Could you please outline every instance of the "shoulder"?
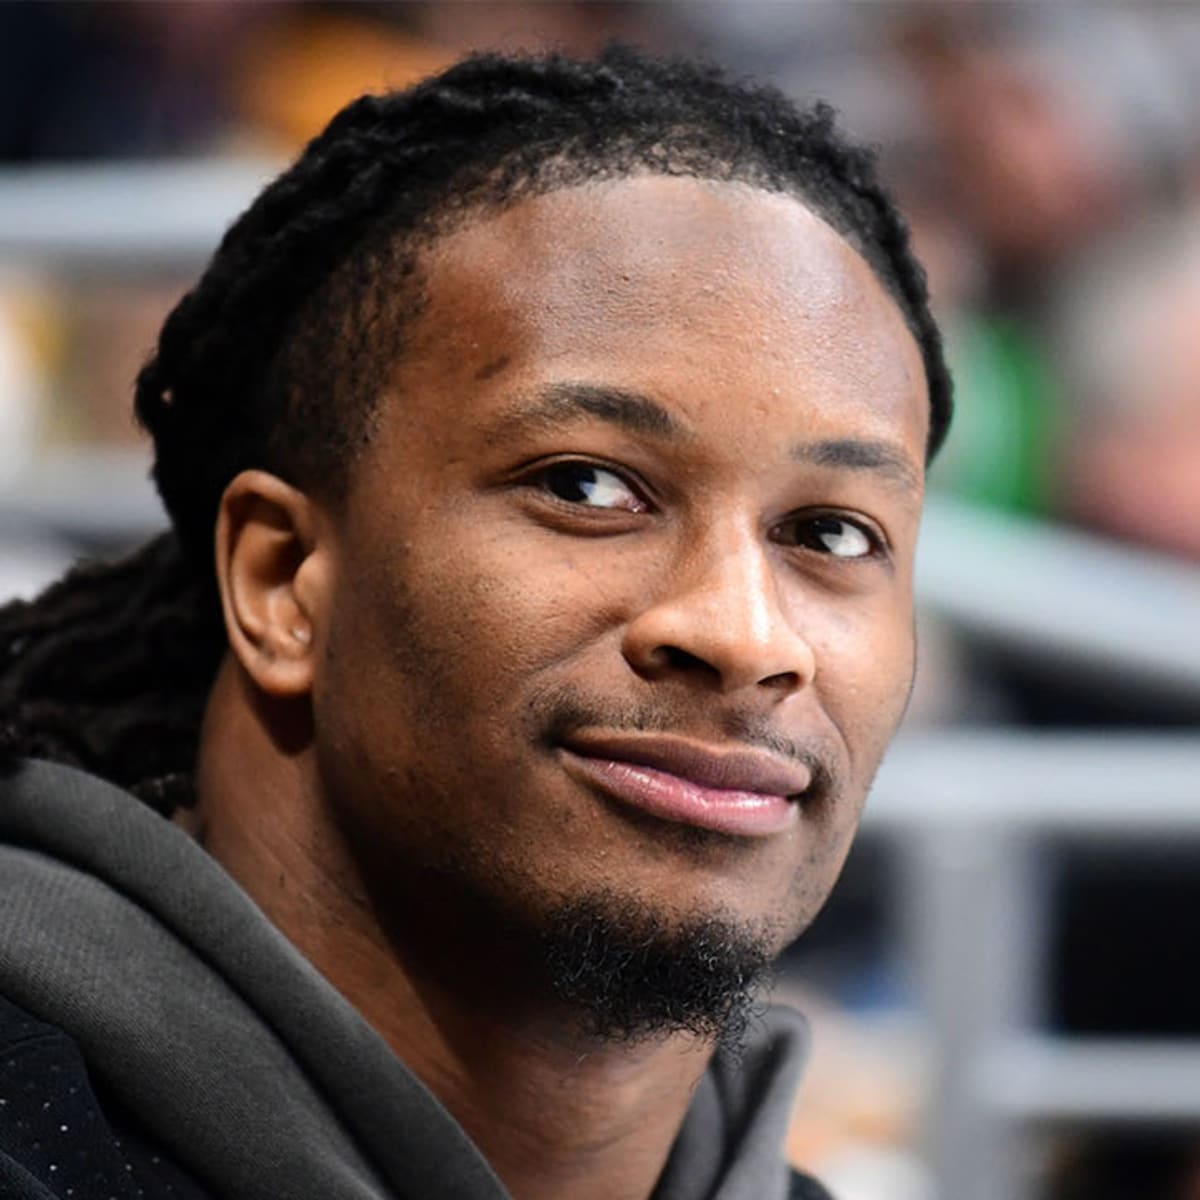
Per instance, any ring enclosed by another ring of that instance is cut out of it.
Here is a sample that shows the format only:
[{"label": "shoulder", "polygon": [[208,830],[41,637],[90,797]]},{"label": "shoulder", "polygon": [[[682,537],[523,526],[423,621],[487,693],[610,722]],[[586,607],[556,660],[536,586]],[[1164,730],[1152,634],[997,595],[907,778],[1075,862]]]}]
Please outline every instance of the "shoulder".
[{"label": "shoulder", "polygon": [[40,1020],[0,994],[0,1195],[13,1200],[54,1200],[68,1196],[83,1200],[99,1197],[174,1197],[178,1200],[207,1200],[198,1186],[131,1132],[115,1126],[100,1102],[77,1044],[62,1030]]}]

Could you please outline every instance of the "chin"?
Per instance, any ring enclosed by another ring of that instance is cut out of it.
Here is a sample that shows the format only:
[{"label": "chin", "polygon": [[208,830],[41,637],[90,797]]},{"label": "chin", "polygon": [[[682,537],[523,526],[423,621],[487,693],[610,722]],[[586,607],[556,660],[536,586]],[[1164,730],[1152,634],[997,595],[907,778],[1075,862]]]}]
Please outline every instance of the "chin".
[{"label": "chin", "polygon": [[788,939],[779,921],[752,920],[717,906],[676,911],[647,898],[604,888],[559,901],[544,916],[540,934],[548,982],[557,998],[576,1012],[585,1036],[604,1042],[640,1042],[683,1033],[708,1041],[738,1042],[769,979],[774,960]]}]

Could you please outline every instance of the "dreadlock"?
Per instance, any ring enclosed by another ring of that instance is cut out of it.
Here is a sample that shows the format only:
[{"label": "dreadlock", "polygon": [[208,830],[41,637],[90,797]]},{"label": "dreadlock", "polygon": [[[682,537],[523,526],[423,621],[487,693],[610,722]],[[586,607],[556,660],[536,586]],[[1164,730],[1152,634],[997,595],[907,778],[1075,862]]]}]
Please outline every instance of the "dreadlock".
[{"label": "dreadlock", "polygon": [[35,755],[85,767],[170,810],[193,768],[201,712],[225,644],[218,617],[211,561],[212,535],[221,494],[238,471],[258,466],[336,503],[357,453],[370,440],[375,403],[423,301],[417,255],[423,247],[465,221],[530,196],[588,181],[656,173],[744,183],[796,196],[861,252],[899,307],[923,354],[931,404],[930,455],[944,438],[950,412],[950,384],[921,269],[911,254],[905,224],[875,176],[872,155],[843,141],[825,104],[801,112],[777,89],[731,80],[712,66],[611,47],[593,60],[477,55],[406,91],[365,96],[344,108],[229,229],[201,279],[166,318],[155,353],[137,377],[134,409],[156,445],[154,476],[174,529],[122,563],[79,567],[34,601],[0,608],[0,755]]}]

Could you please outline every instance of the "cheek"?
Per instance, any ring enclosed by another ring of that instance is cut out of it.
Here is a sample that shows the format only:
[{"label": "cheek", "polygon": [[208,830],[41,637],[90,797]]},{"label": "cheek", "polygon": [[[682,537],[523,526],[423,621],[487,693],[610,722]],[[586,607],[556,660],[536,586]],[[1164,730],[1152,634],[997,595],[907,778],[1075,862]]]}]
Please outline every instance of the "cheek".
[{"label": "cheek", "polygon": [[611,623],[616,602],[611,585],[585,554],[565,555],[560,546],[543,553],[526,539],[466,537],[460,529],[437,532],[427,525],[420,543],[375,561],[347,587],[340,628],[330,640],[334,658],[353,658],[367,715],[394,721],[399,712],[426,728],[436,715],[451,718],[458,729],[485,722],[512,708],[526,687],[592,642]]},{"label": "cheek", "polygon": [[903,714],[915,667],[915,643],[911,603],[896,603],[883,608],[873,604],[838,609],[825,623],[818,644],[816,686],[823,707],[840,731],[849,750],[856,777],[872,774]]}]

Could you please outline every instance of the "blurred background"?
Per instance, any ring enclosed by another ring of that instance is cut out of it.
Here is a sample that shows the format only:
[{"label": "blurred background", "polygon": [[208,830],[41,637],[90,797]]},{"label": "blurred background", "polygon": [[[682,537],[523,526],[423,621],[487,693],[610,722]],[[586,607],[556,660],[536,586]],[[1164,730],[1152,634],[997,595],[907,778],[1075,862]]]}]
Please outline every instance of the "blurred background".
[{"label": "blurred background", "polygon": [[226,224],[344,101],[363,91],[403,86],[475,47],[548,47],[587,52],[613,36],[663,51],[699,51],[777,83],[799,100],[830,99],[854,135],[879,146],[884,173],[908,215],[947,339],[959,395],[956,425],[934,473],[919,570],[922,664],[907,728],[880,775],[861,837],[833,902],[785,959],[778,991],[807,1011],[816,1029],[813,1065],[796,1112],[790,1151],[842,1200],[1200,1200],[1200,314],[1200,6],[1186,3],[781,2],[519,3],[91,2],[0,3],[0,597],[31,594],[78,555],[119,552],[163,523],[146,475],[149,455],[130,418],[131,381],[169,307],[198,272]]}]

